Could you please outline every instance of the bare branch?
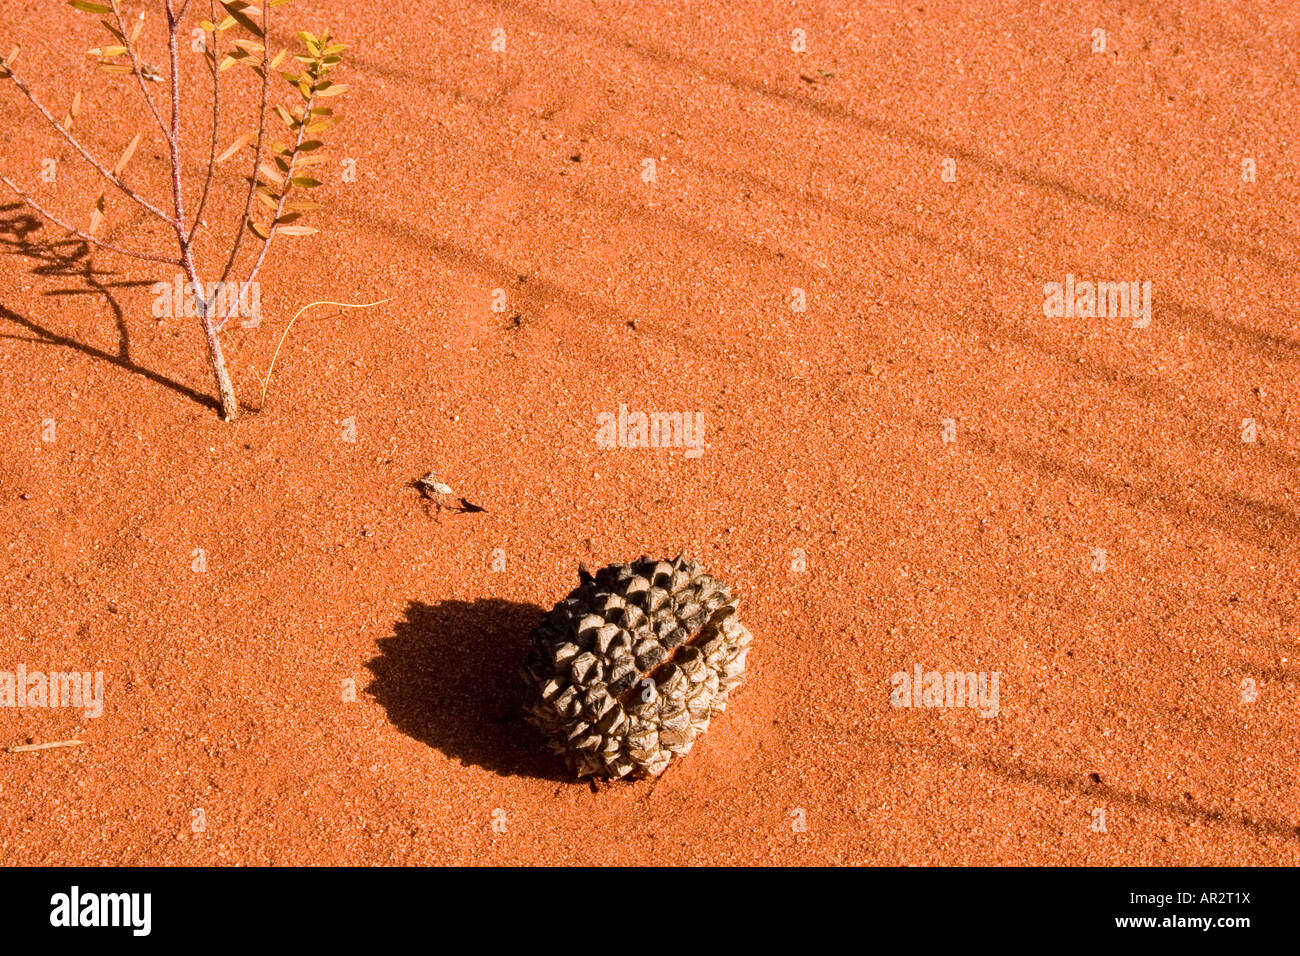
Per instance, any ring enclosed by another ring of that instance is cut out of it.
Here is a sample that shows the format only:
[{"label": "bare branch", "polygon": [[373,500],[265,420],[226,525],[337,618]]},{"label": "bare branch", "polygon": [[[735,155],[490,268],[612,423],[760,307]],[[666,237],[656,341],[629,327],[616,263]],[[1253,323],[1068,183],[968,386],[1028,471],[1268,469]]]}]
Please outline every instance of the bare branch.
[{"label": "bare branch", "polygon": [[173,9],[173,0],[166,0],[166,13],[168,21],[168,46],[171,86],[170,90],[171,118],[169,141],[172,172],[173,198],[175,217],[173,222],[184,254],[187,244],[185,225],[180,148],[181,144],[180,93],[179,64],[177,37],[178,22]]},{"label": "bare branch", "polygon": [[[219,132],[220,87],[219,52],[219,35],[213,30],[212,41],[211,62],[213,87],[212,110],[212,126],[210,144],[210,153],[203,188],[194,216],[194,221],[188,239],[193,244],[204,214],[215,172]],[[210,22],[216,23],[216,0],[210,0]]]},{"label": "bare branch", "polygon": [[181,260],[155,254],[130,250],[101,240],[65,222],[44,208],[32,197],[7,178],[4,174],[0,172],[0,181],[22,199],[27,206],[54,224],[87,243],[121,255],[143,260],[164,263],[176,266],[182,266]]},{"label": "bare branch", "polygon": [[137,80],[141,93],[157,122],[165,138],[169,135],[151,92],[147,88],[135,46],[128,31],[117,0],[110,0],[112,10],[131,61],[132,70]]},{"label": "bare branch", "polygon": [[[238,225],[228,260],[221,277],[221,282],[225,284],[233,270],[250,217],[264,148],[270,75],[269,60],[270,48],[265,42],[263,46],[263,69],[258,132],[251,176],[244,209]],[[269,6],[266,0],[262,2],[262,22],[264,42],[269,41],[271,34]]]},{"label": "bare branch", "polygon": [[92,156],[61,122],[54,117],[44,105],[21,80],[13,70],[12,65],[6,64],[7,77],[46,119],[80,155],[98,171],[103,178],[116,187],[130,199],[164,222],[172,224],[173,220],[160,209],[145,199],[124,183],[98,160]]}]

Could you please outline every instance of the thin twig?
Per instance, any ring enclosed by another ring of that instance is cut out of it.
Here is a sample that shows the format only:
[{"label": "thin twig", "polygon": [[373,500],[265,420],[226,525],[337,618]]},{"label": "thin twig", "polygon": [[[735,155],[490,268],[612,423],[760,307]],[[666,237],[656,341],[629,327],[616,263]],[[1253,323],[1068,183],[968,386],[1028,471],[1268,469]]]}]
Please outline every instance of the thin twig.
[{"label": "thin twig", "polygon": [[269,63],[270,16],[268,3],[263,0],[261,17],[263,32],[263,64],[258,133],[251,175],[243,213],[239,222],[228,260],[220,279],[222,286],[228,280],[236,262],[245,230],[248,226],[252,210],[252,205],[258,181],[258,174],[264,148],[270,72]]},{"label": "thin twig", "polygon": [[56,225],[86,242],[118,254],[138,259],[164,263],[177,266],[182,265],[181,260],[150,253],[140,252],[120,247],[97,238],[65,222],[45,209],[32,197],[21,189],[0,172],[0,182],[14,192],[32,209]]},{"label": "thin twig", "polygon": [[112,10],[132,64],[132,69],[137,79],[141,93],[155,118],[166,139],[168,135],[167,129],[159,112],[152,94],[147,88],[135,46],[129,35],[119,7],[118,0],[110,0]]},{"label": "thin twig", "polygon": [[[210,152],[205,179],[199,202],[195,211],[193,225],[189,234],[189,242],[193,244],[201,224],[214,176],[218,146],[220,97],[219,90],[219,67],[220,53],[219,34],[214,30],[212,36],[213,45],[211,62],[213,86],[212,115],[212,127],[210,143]],[[215,0],[210,0],[210,22],[216,24]]]},{"label": "thin twig", "polygon": [[73,148],[107,180],[129,198],[169,225],[173,221],[160,209],[141,196],[123,182],[85,149],[81,144],[49,111],[20,79],[13,70],[12,65],[6,64],[7,77]]},{"label": "thin twig", "polygon": [[181,174],[181,138],[179,60],[177,38],[178,21],[173,11],[173,0],[166,0],[166,12],[168,20],[168,47],[170,66],[171,88],[170,92],[171,108],[169,144],[171,156],[173,193],[175,217],[174,221],[183,252],[187,246],[183,208],[183,194]]},{"label": "thin twig", "polygon": [[65,741],[61,741],[38,744],[17,745],[4,748],[6,753],[13,753],[39,751],[63,747],[83,745],[84,742],[79,740],[69,740]]}]

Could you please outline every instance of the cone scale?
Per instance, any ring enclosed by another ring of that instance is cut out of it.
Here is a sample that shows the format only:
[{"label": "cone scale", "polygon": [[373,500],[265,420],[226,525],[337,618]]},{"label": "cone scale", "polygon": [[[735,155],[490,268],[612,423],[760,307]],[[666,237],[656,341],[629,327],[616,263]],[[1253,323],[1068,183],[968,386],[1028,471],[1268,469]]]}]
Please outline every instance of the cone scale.
[{"label": "cone scale", "polygon": [[609,565],[592,575],[580,569],[581,584],[553,608],[535,630],[523,673],[531,692],[526,715],[578,777],[634,778],[660,775],[674,759],[687,755],[714,717],[726,709],[730,693],[742,682],[751,635],[739,622],[729,588],[686,558],[658,562],[644,555],[635,562]]}]

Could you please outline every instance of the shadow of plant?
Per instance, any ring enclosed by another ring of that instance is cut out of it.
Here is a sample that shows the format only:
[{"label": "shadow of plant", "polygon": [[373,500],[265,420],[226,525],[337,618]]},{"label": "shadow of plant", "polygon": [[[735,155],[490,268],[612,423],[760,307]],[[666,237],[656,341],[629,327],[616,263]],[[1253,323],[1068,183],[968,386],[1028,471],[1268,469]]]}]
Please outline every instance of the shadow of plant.
[{"label": "shadow of plant", "polygon": [[0,318],[24,330],[25,334],[0,333],[0,337],[41,345],[69,348],[127,370],[210,408],[219,409],[218,401],[180,382],[136,363],[131,356],[130,337],[124,312],[112,290],[153,285],[152,280],[118,280],[115,272],[99,269],[94,265],[89,245],[77,238],[40,239],[37,235],[43,224],[19,203],[0,204],[0,250],[37,262],[31,271],[33,275],[81,280],[82,286],[45,291],[43,295],[53,297],[79,295],[100,296],[113,314],[118,338],[117,353],[110,352],[57,332],[0,304]]}]

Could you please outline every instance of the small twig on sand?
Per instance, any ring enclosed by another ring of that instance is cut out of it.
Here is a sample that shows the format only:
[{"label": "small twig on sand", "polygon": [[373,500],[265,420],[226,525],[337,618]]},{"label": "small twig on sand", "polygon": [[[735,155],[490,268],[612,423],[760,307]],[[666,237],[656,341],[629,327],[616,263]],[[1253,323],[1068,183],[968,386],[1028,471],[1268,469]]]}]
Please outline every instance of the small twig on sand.
[{"label": "small twig on sand", "polygon": [[69,740],[35,744],[16,745],[4,748],[5,752],[12,753],[39,751],[57,748],[83,745],[83,741],[77,740]]}]

